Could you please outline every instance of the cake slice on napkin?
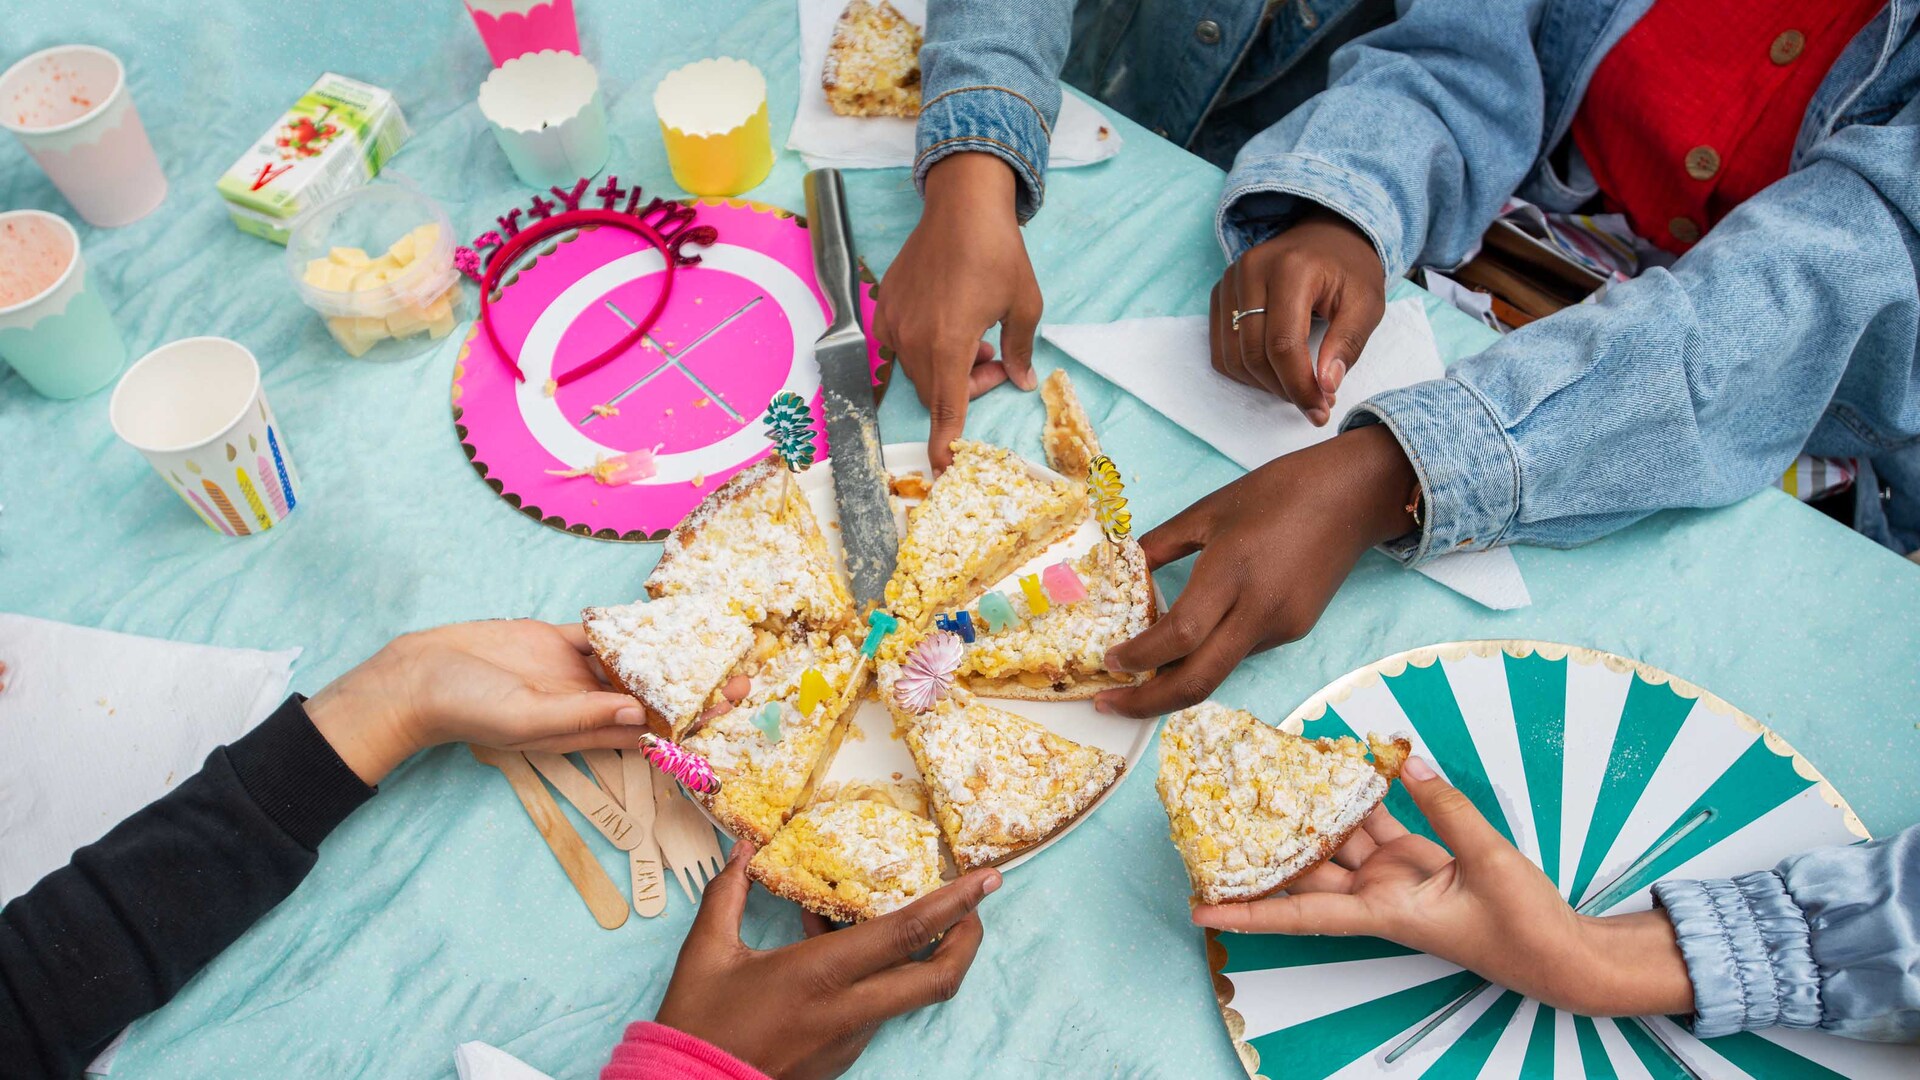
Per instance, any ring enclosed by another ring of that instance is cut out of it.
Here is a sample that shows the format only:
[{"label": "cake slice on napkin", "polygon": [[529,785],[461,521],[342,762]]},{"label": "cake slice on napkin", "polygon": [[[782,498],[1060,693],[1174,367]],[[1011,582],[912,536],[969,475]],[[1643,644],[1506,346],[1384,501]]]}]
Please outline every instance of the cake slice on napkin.
[{"label": "cake slice on napkin", "polygon": [[1078,700],[1092,697],[1101,690],[1140,683],[1152,673],[1120,674],[1105,670],[1105,652],[1139,634],[1152,624],[1157,613],[1145,557],[1138,543],[1129,538],[1115,543],[1099,542],[1073,565],[1074,574],[1084,585],[1086,597],[1071,603],[1049,603],[1045,611],[1034,615],[1032,600],[1022,592],[1007,595],[1017,620],[1000,630],[978,633],[974,642],[966,647],[958,671],[973,694],[988,697],[1034,700]]},{"label": "cake slice on napkin", "polygon": [[705,595],[729,603],[747,623],[794,620],[808,629],[842,629],[853,616],[851,595],[836,570],[814,514],[802,491],[771,457],[740,472],[706,498],[674,528],[646,585],[650,596]]},{"label": "cake slice on napkin", "polygon": [[648,603],[586,608],[582,614],[587,639],[612,681],[649,709],[649,721],[659,735],[677,740],[696,725],[709,699],[754,646],[754,630],[717,596],[701,594],[667,596]]},{"label": "cake slice on napkin", "polygon": [[909,511],[906,536],[899,546],[896,571],[886,588],[887,609],[906,626],[922,626],[938,613],[962,607],[1071,532],[1090,511],[1085,485],[1042,475],[1008,450],[973,441],[955,440],[953,464],[933,482],[925,500]]},{"label": "cake slice on napkin", "polygon": [[1073,742],[1026,718],[978,702],[949,701],[918,719],[906,735],[907,744],[927,786],[934,813],[961,872],[1002,862],[1054,835],[1092,807],[1118,779],[1126,765],[1123,758],[1100,749]]},{"label": "cake slice on napkin", "polygon": [[1265,724],[1249,713],[1205,702],[1169,716],[1162,732],[1158,791],[1170,821],[1172,839],[1182,856],[1198,902],[1219,904],[1255,900],[1280,891],[1329,858],[1385,796],[1410,750],[1407,739],[1301,738]]},{"label": "cake slice on napkin", "polygon": [[917,118],[921,107],[921,72],[918,55],[923,41],[922,31],[885,0],[875,5],[867,0],[851,0],[836,22],[822,73],[822,84],[830,108],[838,115],[861,117],[888,116]]},{"label": "cake slice on napkin", "polygon": [[899,908],[940,886],[942,867],[936,826],[925,818],[876,800],[849,799],[815,805],[797,814],[753,855],[746,872],[771,892],[830,919],[849,923],[878,916]]},{"label": "cake slice on napkin", "polygon": [[[862,696],[867,675],[850,682],[858,657],[858,647],[847,638],[817,632],[788,638],[748,681],[737,703],[714,706],[699,729],[683,741],[684,748],[705,758],[720,781],[718,792],[697,796],[730,833],[765,845],[808,794],[818,768],[836,752],[846,721]],[[810,672],[816,673],[828,692],[816,702],[808,702],[804,685]],[[802,713],[801,704],[814,706]]]}]

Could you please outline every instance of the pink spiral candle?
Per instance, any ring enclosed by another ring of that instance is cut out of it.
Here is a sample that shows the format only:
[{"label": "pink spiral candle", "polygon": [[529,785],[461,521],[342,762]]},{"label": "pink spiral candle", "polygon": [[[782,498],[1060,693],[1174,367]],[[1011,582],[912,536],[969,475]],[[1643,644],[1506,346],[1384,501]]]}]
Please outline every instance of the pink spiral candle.
[{"label": "pink spiral candle", "polygon": [[640,748],[653,765],[696,793],[710,795],[719,791],[720,783],[708,762],[702,757],[688,751],[676,744],[648,733],[639,736]]}]

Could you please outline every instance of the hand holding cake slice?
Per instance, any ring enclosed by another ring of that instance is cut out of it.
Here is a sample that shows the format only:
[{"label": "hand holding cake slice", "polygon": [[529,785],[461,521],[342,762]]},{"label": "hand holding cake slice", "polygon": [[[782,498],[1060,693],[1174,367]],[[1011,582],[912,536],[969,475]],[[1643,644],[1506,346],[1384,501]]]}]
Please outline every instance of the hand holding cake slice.
[{"label": "hand holding cake slice", "polygon": [[676,741],[696,725],[708,700],[754,645],[754,632],[748,624],[730,611],[720,596],[693,594],[665,597],[650,602],[584,609],[583,623],[589,642],[612,681],[647,707],[656,733]]},{"label": "hand holding cake slice", "polygon": [[1116,543],[1099,542],[1072,566],[1087,596],[1072,603],[1052,603],[1040,615],[1033,612],[1033,602],[1024,594],[1008,596],[1016,618],[1012,625],[979,634],[966,649],[958,670],[971,691],[979,696],[1033,700],[1078,700],[1092,697],[1101,690],[1143,682],[1152,673],[1118,674],[1105,670],[1105,652],[1143,632],[1158,615],[1144,554],[1136,541],[1126,538]]},{"label": "hand holding cake slice", "polygon": [[884,915],[941,886],[941,867],[937,828],[923,817],[875,800],[849,799],[814,805],[793,817],[749,862],[747,873],[773,893],[825,917],[846,923]]},{"label": "hand holding cake slice", "polygon": [[899,547],[896,571],[886,588],[887,609],[907,627],[922,626],[939,613],[966,605],[1055,542],[1069,535],[1090,510],[1084,484],[1040,475],[1010,451],[974,441],[955,440],[953,464],[934,481],[925,500],[908,512],[907,534]]},{"label": "hand holding cake slice", "polygon": [[946,702],[917,720],[905,738],[928,789],[935,815],[961,872],[999,863],[1051,837],[1093,806],[1121,775],[1126,760],[1103,750],[1071,741],[1026,718],[979,703]]},{"label": "hand holding cake slice", "polygon": [[1158,791],[1169,818],[1172,838],[1182,857],[1199,902],[1217,904],[1255,900],[1280,891],[1329,858],[1383,799],[1411,749],[1407,739],[1301,738],[1265,724],[1249,713],[1205,702],[1169,716],[1162,732]]}]

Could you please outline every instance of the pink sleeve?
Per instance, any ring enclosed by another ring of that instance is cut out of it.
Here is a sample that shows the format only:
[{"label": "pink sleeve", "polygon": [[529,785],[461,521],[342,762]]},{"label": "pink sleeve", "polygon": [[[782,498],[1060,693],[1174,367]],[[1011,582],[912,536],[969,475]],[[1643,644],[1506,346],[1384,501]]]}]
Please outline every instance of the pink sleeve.
[{"label": "pink sleeve", "polygon": [[637,1022],[630,1025],[601,1075],[601,1080],[770,1080],[763,1073],[706,1042],[673,1028],[651,1022]]}]

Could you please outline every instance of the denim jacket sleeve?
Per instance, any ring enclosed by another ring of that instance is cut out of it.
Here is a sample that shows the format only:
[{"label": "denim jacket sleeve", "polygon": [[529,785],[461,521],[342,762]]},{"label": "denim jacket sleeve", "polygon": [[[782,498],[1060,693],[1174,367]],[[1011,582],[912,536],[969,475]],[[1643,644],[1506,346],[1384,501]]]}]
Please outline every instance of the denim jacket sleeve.
[{"label": "denim jacket sleeve", "polygon": [[1893,836],[1865,844],[1816,851],[1787,858],[1774,869],[1721,880],[1661,882],[1653,895],[1671,917],[1695,992],[1694,1032],[1701,1039],[1772,1026],[1821,1029],[1848,1037],[1885,1042],[1920,1042],[1920,825]]},{"label": "denim jacket sleeve", "polygon": [[923,191],[927,170],[944,157],[960,151],[984,151],[1004,159],[1018,177],[1017,215],[1023,224],[1043,202],[1051,132],[1061,104],[1059,74],[1068,54],[1073,0],[1028,0],[1014,5],[992,0],[929,0],[925,45],[921,51],[923,107],[917,125],[916,187]]},{"label": "denim jacket sleeve", "polygon": [[1218,233],[1230,259],[1283,230],[1310,203],[1322,204],[1355,222],[1372,241],[1390,280],[1417,263],[1452,266],[1464,257],[1532,167],[1543,139],[1545,89],[1532,31],[1544,0],[1493,0],[1465,5],[1456,0],[1412,0],[1395,21],[1341,48],[1331,60],[1329,88],[1244,145],[1229,173],[1217,216]]},{"label": "denim jacket sleeve", "polygon": [[1420,531],[1387,549],[1403,562],[1514,541],[1562,547],[1591,540],[1661,509],[1726,505],[1767,487],[1785,470],[1829,412],[1865,441],[1907,438],[1920,430],[1920,379],[1916,379],[1916,349],[1920,347],[1920,173],[1920,100],[1883,126],[1850,126],[1814,145],[1801,167],[1734,210],[1670,269],[1654,269],[1610,289],[1601,301],[1569,308],[1512,333],[1479,355],[1454,365],[1447,377],[1379,395],[1353,410],[1346,425],[1384,422],[1397,434],[1421,481],[1429,508]]}]

